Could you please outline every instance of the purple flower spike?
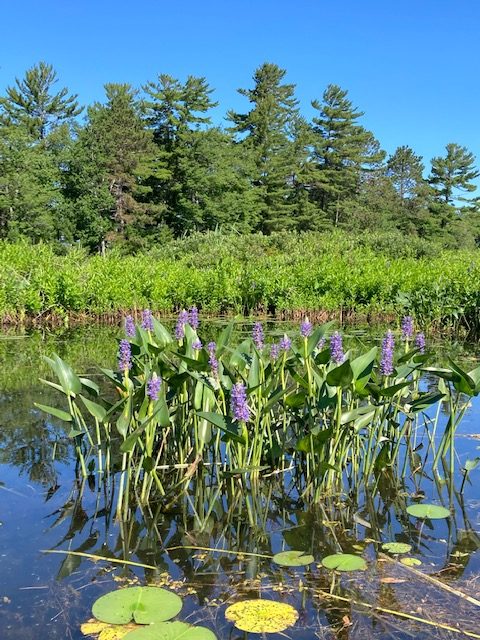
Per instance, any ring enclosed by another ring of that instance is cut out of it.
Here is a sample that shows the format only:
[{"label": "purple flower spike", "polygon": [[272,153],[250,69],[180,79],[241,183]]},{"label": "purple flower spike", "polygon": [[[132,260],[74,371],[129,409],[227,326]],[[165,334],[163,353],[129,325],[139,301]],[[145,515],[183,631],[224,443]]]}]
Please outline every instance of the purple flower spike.
[{"label": "purple flower spike", "polygon": [[300,333],[303,338],[307,338],[311,335],[313,330],[313,326],[311,322],[309,321],[308,317],[306,317],[300,326]]},{"label": "purple flower spike", "polygon": [[188,315],[188,322],[193,329],[198,329],[199,323],[199,317],[198,310],[196,306],[192,306],[189,310]]},{"label": "purple flower spike", "polygon": [[148,309],[147,309],[142,312],[142,321],[141,325],[144,330],[148,331],[152,331],[153,329],[153,316],[150,310]]},{"label": "purple flower spike", "polygon": [[285,334],[284,334],[283,338],[280,340],[279,345],[281,351],[287,352],[291,347],[291,341],[289,337]]},{"label": "purple flower spike", "polygon": [[118,359],[118,366],[120,371],[130,370],[132,366],[132,361],[131,346],[128,340],[122,339],[119,344]]},{"label": "purple flower spike", "polygon": [[253,341],[255,345],[258,350],[262,350],[264,346],[264,333],[262,324],[256,321],[253,327],[252,334]]},{"label": "purple flower spike", "polygon": [[162,383],[162,379],[155,374],[154,372],[152,378],[148,381],[147,386],[147,394],[149,398],[153,401],[157,401],[160,389]]},{"label": "purple flower spike", "polygon": [[415,347],[420,350],[418,351],[422,354],[426,353],[425,352],[425,350],[426,342],[424,333],[420,332],[416,334],[415,343]]},{"label": "purple flower spike", "polygon": [[325,346],[326,340],[325,338],[321,338],[317,344],[317,346],[316,348],[320,351],[322,351],[323,350]]},{"label": "purple flower spike", "polygon": [[216,342],[210,342],[207,346],[207,350],[209,354],[209,364],[211,368],[212,373],[215,378],[218,378],[218,365],[219,367],[218,361],[216,357]]},{"label": "purple flower spike", "polygon": [[271,345],[270,353],[270,357],[273,361],[277,360],[280,354],[280,345],[276,343],[275,343]]},{"label": "purple flower spike", "polygon": [[331,357],[334,363],[339,364],[343,362],[345,357],[343,349],[343,344],[342,337],[337,331],[331,336],[330,343],[330,349]]},{"label": "purple flower spike", "polygon": [[203,347],[201,340],[198,338],[197,338],[193,341],[192,346],[192,348],[197,351],[201,350]]},{"label": "purple flower spike", "polygon": [[127,337],[135,337],[136,333],[136,330],[134,321],[131,315],[127,315],[125,319],[125,333]]},{"label": "purple flower spike", "polygon": [[189,321],[189,313],[185,310],[183,310],[179,313],[176,327],[175,334],[176,339],[179,340],[183,339],[185,335],[185,326]]},{"label": "purple flower spike", "polygon": [[380,371],[384,376],[388,376],[392,375],[394,369],[393,364],[393,359],[395,343],[393,333],[389,330],[386,334],[383,340],[382,345],[382,349],[380,367]]},{"label": "purple flower spike", "polygon": [[236,421],[243,422],[247,422],[250,418],[250,411],[247,402],[246,386],[241,382],[237,382],[233,387],[231,393],[231,410]]},{"label": "purple flower spike", "polygon": [[414,330],[414,324],[412,316],[405,316],[402,320],[401,326],[402,332],[402,340],[409,340],[412,338]]}]

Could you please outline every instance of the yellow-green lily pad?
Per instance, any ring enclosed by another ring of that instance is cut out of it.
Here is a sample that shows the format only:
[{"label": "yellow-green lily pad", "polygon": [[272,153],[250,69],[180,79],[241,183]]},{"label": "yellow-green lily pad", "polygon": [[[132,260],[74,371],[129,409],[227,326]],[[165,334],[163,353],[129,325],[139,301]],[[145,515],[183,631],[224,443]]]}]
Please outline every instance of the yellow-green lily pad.
[{"label": "yellow-green lily pad", "polygon": [[449,517],[451,515],[449,510],[442,506],[431,504],[424,503],[422,504],[415,504],[408,506],[406,510],[408,514],[421,519],[441,519]]},{"label": "yellow-green lily pad", "polygon": [[410,557],[405,557],[400,559],[400,562],[406,566],[412,567],[416,566],[420,566],[422,563],[418,558]]},{"label": "yellow-green lily pad", "polygon": [[264,599],[252,599],[238,602],[228,607],[225,612],[226,619],[233,622],[236,628],[243,631],[255,633],[278,633],[294,625],[298,618],[298,613],[295,608],[288,604]]},{"label": "yellow-green lily pad", "polygon": [[93,604],[92,611],[94,617],[103,622],[114,624],[127,624],[133,620],[138,624],[149,624],[169,620],[178,614],[182,607],[182,600],[177,594],[162,588],[148,586],[144,587],[137,586],[113,591],[102,596]]},{"label": "yellow-green lily pad", "polygon": [[390,553],[395,554],[403,554],[411,552],[412,547],[409,543],[395,542],[387,542],[382,545],[382,549]]},{"label": "yellow-green lily pad", "polygon": [[327,556],[322,559],[322,565],[327,569],[345,572],[360,570],[365,570],[367,566],[365,561],[361,556],[350,554],[339,553]]},{"label": "yellow-green lily pad", "polygon": [[293,567],[305,566],[310,564],[314,562],[314,558],[313,556],[302,551],[291,550],[277,553],[273,557],[273,561],[277,564],[282,566]]},{"label": "yellow-green lily pad", "polygon": [[215,634],[210,630],[205,627],[191,625],[184,622],[176,621],[174,622],[167,622],[155,623],[136,630],[132,631],[126,635],[124,640],[217,640]]}]

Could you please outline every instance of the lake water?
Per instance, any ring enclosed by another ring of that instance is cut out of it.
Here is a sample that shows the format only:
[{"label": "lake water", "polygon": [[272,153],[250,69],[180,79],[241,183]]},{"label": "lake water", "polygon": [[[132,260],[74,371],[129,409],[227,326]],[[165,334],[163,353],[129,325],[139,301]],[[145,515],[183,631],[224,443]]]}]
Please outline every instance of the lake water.
[{"label": "lake water", "polygon": [[[94,476],[79,481],[72,449],[60,423],[35,410],[32,403],[55,404],[56,396],[37,380],[50,374],[40,358],[55,351],[79,372],[96,375],[96,365],[109,366],[115,362],[117,328],[91,328],[59,332],[7,333],[0,337],[0,640],[46,640],[52,638],[81,639],[80,624],[89,618],[91,606],[98,596],[120,585],[154,583],[174,589],[185,598],[179,619],[210,627],[220,640],[260,637],[236,630],[225,619],[225,607],[238,599],[263,597],[292,604],[299,612],[299,622],[282,634],[268,634],[274,640],[393,638],[460,638],[468,636],[383,612],[390,609],[479,634],[480,607],[430,582],[379,553],[379,541],[401,541],[413,545],[412,556],[422,561],[418,570],[461,592],[480,599],[480,469],[473,470],[462,495],[459,491],[462,477],[459,471],[454,490],[429,476],[409,478],[405,483],[382,481],[374,495],[331,495],[312,507],[294,492],[286,495],[275,475],[263,482],[261,490],[251,496],[227,489],[212,503],[211,489],[201,483],[193,484],[190,493],[175,504],[152,506],[120,526],[114,516],[115,482],[99,483]],[[318,565],[322,557],[340,550],[362,554],[368,560],[368,570],[343,575],[336,599],[326,597],[331,587],[331,575]],[[458,469],[468,460],[480,456],[480,398],[474,398],[457,435]],[[426,521],[424,526],[404,513],[410,497],[424,492],[429,501],[449,506],[449,495],[453,495],[454,515],[448,519]],[[437,341],[433,348],[440,363],[449,353],[472,369],[478,359],[477,345]],[[317,562],[305,568],[278,567],[267,557],[286,548],[312,552]],[[70,550],[149,565],[148,569],[47,552],[43,550]],[[375,338],[359,329],[349,331],[351,342],[366,345]],[[282,332],[284,327],[273,325],[274,331]],[[375,606],[368,610],[362,603]]]}]

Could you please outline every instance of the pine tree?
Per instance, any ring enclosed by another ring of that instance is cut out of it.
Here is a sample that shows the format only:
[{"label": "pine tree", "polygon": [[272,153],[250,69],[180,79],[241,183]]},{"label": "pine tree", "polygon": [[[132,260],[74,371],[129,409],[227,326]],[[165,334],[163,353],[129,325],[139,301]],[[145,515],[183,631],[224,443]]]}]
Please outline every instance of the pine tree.
[{"label": "pine tree", "polygon": [[329,85],[323,95],[323,102],[314,99],[311,104],[320,114],[313,118],[312,130],[313,134],[312,153],[312,196],[318,203],[321,209],[329,214],[336,226],[341,222],[342,202],[348,198],[354,198],[358,192],[363,174],[379,167],[385,155],[373,135],[356,121],[364,114],[355,108],[347,97],[348,92],[335,85]]},{"label": "pine tree", "polygon": [[252,106],[248,113],[229,112],[226,118],[234,124],[230,130],[237,138],[239,145],[246,148],[251,154],[254,171],[251,177],[258,204],[257,217],[260,221],[259,227],[262,231],[269,232],[294,226],[293,180],[298,171],[298,158],[294,148],[294,130],[298,114],[298,102],[294,95],[295,85],[282,82],[287,72],[274,64],[265,63],[255,71],[253,78],[254,85],[253,89],[238,89],[239,93],[247,98]]},{"label": "pine tree", "polygon": [[475,167],[475,156],[465,147],[452,142],[446,145],[446,155],[443,157],[434,157],[431,162],[431,173],[429,181],[434,190],[437,200],[448,205],[454,204],[455,200],[468,202],[471,200],[459,194],[464,193],[471,193],[476,190],[476,186],[472,181],[479,177],[480,173]]},{"label": "pine tree", "polygon": [[408,199],[415,198],[425,182],[423,176],[424,167],[421,156],[416,155],[410,147],[406,146],[399,146],[389,158],[387,162],[387,175],[391,180],[397,191],[402,202]]},{"label": "pine tree", "polygon": [[96,246],[104,240],[111,241],[128,240],[132,243],[139,242],[139,238],[155,229],[161,222],[158,217],[162,210],[148,202],[151,189],[148,185],[148,180],[162,170],[152,138],[151,132],[145,130],[135,92],[128,84],[106,84],[106,104],[96,103],[88,109],[88,118],[85,127],[78,132],[78,138],[70,161],[69,174],[66,179],[66,192],[72,204],[72,212],[79,236],[91,246]]},{"label": "pine tree", "polygon": [[50,132],[63,123],[70,121],[82,111],[76,99],[78,95],[70,95],[66,87],[55,93],[53,89],[58,80],[56,72],[51,65],[44,62],[40,62],[27,71],[23,79],[16,79],[16,86],[7,88],[5,97],[0,98],[0,118],[4,123],[25,126],[31,136],[37,140],[44,140]]}]

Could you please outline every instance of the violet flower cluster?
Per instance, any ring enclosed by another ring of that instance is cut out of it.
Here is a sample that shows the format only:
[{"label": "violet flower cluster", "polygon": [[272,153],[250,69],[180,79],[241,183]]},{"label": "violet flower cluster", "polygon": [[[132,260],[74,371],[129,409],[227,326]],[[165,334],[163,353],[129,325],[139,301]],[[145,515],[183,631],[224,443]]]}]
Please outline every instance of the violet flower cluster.
[{"label": "violet flower cluster", "polygon": [[193,342],[192,344],[192,348],[197,351],[200,351],[203,347],[201,340],[197,337]]},{"label": "violet flower cluster", "polygon": [[158,377],[155,372],[152,377],[147,384],[147,396],[153,401],[157,401],[162,381],[161,377]]},{"label": "violet flower cluster", "polygon": [[118,366],[120,371],[126,371],[131,369],[132,365],[132,361],[131,346],[128,340],[122,339],[119,344],[118,359]]},{"label": "violet flower cluster", "polygon": [[135,337],[136,333],[136,330],[134,321],[131,315],[127,315],[125,319],[125,332],[126,336],[131,338]]},{"label": "violet flower cluster", "polygon": [[250,418],[250,410],[247,403],[247,399],[246,388],[244,384],[238,381],[232,388],[231,395],[231,410],[235,420],[242,422],[247,422]]},{"label": "violet flower cluster", "polygon": [[307,338],[311,335],[313,330],[313,326],[311,322],[309,321],[308,317],[306,317],[300,326],[300,334],[303,338]]},{"label": "violet flower cluster", "polygon": [[280,345],[276,343],[271,344],[270,353],[270,357],[273,361],[277,360],[280,354]]},{"label": "violet flower cluster", "polygon": [[189,309],[188,314],[188,322],[193,329],[197,330],[199,326],[199,317],[198,310],[196,306],[193,306]]},{"label": "violet flower cluster", "polygon": [[183,339],[185,335],[185,326],[189,321],[189,313],[185,310],[181,310],[178,316],[175,332],[175,336],[177,340]]},{"label": "violet flower cluster", "polygon": [[343,342],[342,337],[337,331],[330,337],[330,350],[331,358],[335,364],[340,364],[343,362],[345,357],[343,349]]},{"label": "violet flower cluster", "polygon": [[152,331],[153,329],[153,316],[150,310],[148,309],[147,309],[142,312],[142,320],[141,325],[144,330],[148,331]]},{"label": "violet flower cluster", "polygon": [[412,316],[405,316],[402,320],[401,324],[402,336],[402,340],[409,340],[413,337],[414,329],[414,322]]},{"label": "violet flower cluster", "polygon": [[426,353],[425,352],[425,350],[426,342],[424,333],[420,332],[416,334],[415,343],[415,347],[420,350],[418,351],[422,354]]},{"label": "violet flower cluster", "polygon": [[393,359],[394,353],[395,341],[393,333],[389,330],[386,334],[383,340],[382,344],[382,348],[380,365],[380,369],[381,373],[385,376],[391,376],[394,370],[393,363]]},{"label": "violet flower cluster", "polygon": [[259,322],[255,322],[252,332],[252,338],[255,345],[258,350],[262,350],[264,346],[264,333],[262,324]]},{"label": "violet flower cluster", "polygon": [[279,346],[280,350],[286,352],[290,350],[291,346],[291,340],[285,333],[284,335],[279,342]]},{"label": "violet flower cluster", "polygon": [[207,346],[207,350],[209,354],[209,364],[211,368],[212,373],[215,378],[218,378],[218,370],[219,364],[216,355],[216,342],[210,342]]},{"label": "violet flower cluster", "polygon": [[323,350],[325,346],[326,340],[325,338],[321,338],[317,344],[317,347],[316,347],[318,351],[322,351]]}]

